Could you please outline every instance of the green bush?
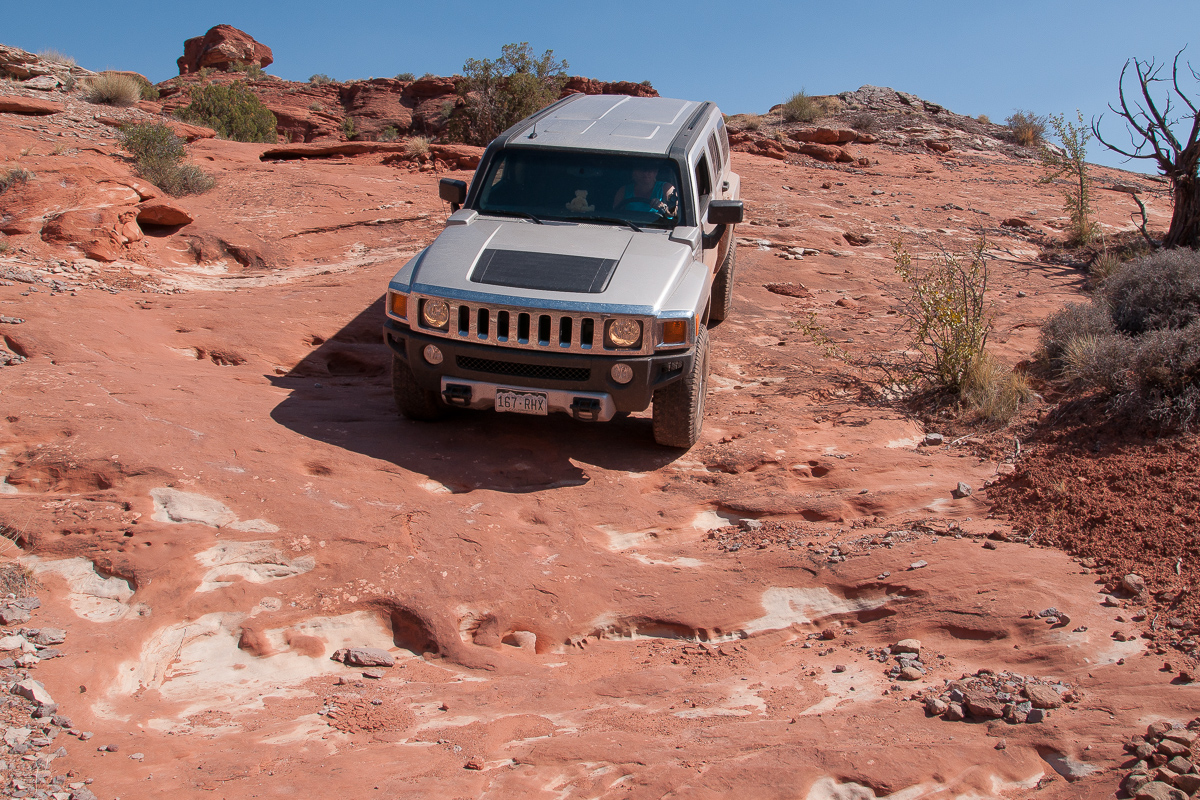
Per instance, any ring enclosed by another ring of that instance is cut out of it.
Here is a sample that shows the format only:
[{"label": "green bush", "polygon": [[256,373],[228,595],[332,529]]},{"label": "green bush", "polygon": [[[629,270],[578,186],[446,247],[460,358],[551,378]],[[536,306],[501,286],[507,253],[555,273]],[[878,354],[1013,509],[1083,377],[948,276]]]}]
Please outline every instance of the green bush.
[{"label": "green bush", "polygon": [[185,161],[187,156],[183,140],[176,136],[169,126],[159,123],[144,123],[124,127],[119,135],[122,147],[134,157],[136,173],[173,196],[204,193],[215,186],[215,180],[195,165]]},{"label": "green bush", "polygon": [[214,129],[221,137],[238,141],[275,143],[277,138],[275,117],[242,80],[226,84],[211,84],[192,91],[190,104],[175,113],[183,120],[200,124]]},{"label": "green bush", "polygon": [[1064,208],[1070,216],[1069,243],[1073,245],[1082,245],[1090,242],[1099,234],[1099,226],[1094,222],[1091,201],[1091,182],[1086,159],[1087,144],[1091,136],[1090,127],[1084,123],[1081,112],[1077,112],[1078,123],[1066,120],[1063,115],[1050,115],[1048,119],[1063,146],[1061,153],[1044,146],[1039,153],[1046,173],[1038,182],[1051,183],[1061,177],[1067,177],[1067,182],[1063,190]]},{"label": "green bush", "polygon": [[802,89],[788,98],[782,105],[781,112],[784,121],[806,123],[811,122],[819,118],[823,111],[819,104]]},{"label": "green bush", "polygon": [[0,195],[16,184],[25,184],[37,175],[21,167],[14,167],[0,173]]},{"label": "green bush", "polygon": [[528,42],[503,45],[500,59],[468,59],[464,66],[465,79],[459,83],[459,94],[464,104],[462,115],[451,123],[450,135],[452,139],[474,144],[486,144],[514,123],[557,100],[566,81],[567,61],[555,61],[552,49],[536,58]]},{"label": "green bush", "polygon": [[357,135],[355,123],[352,117],[347,116],[343,118],[342,125],[343,134],[347,140],[353,140]]},{"label": "green bush", "polygon": [[396,75],[394,80],[409,82],[414,81],[415,77],[413,73],[409,72],[404,72]]},{"label": "green bush", "polygon": [[1027,111],[1017,110],[1005,120],[1013,141],[1022,146],[1033,147],[1042,144],[1046,129],[1046,118]]},{"label": "green bush", "polygon": [[377,140],[381,142],[391,142],[396,141],[399,137],[399,130],[394,126],[386,126],[378,135]]},{"label": "green bush", "polygon": [[142,98],[142,88],[138,80],[130,75],[113,72],[103,72],[88,80],[84,99],[92,103],[125,107],[135,105]]}]

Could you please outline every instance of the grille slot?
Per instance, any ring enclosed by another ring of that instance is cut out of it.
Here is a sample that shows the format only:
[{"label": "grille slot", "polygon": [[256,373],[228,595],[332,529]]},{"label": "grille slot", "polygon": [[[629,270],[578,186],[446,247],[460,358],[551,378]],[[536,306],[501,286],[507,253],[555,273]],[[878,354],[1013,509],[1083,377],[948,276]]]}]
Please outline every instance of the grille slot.
[{"label": "grille slot", "polygon": [[491,374],[519,377],[577,382],[586,382],[590,377],[590,369],[586,368],[560,367],[544,365],[518,363],[462,356],[458,356],[455,361],[460,369]]}]

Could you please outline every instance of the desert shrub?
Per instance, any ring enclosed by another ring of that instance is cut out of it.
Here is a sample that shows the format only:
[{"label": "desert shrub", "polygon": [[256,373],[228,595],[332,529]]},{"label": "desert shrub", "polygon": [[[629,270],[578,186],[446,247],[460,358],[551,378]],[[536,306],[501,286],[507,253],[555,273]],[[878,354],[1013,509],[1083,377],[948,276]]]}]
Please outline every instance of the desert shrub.
[{"label": "desert shrub", "polygon": [[0,254],[4,254],[10,251],[11,246],[7,240],[7,236],[0,234]]},{"label": "desert shrub", "polygon": [[191,95],[191,102],[176,113],[183,120],[204,125],[214,129],[221,137],[244,142],[258,142],[275,143],[277,139],[275,116],[241,80],[226,84],[210,84],[194,90]]},{"label": "desert shrub", "polygon": [[125,107],[134,105],[141,99],[142,89],[138,80],[134,76],[112,72],[103,72],[88,80],[84,99],[92,103]]},{"label": "desert shrub", "polygon": [[790,96],[781,106],[781,114],[784,122],[797,122],[806,123],[814,121],[822,115],[822,109],[820,105],[802,89],[802,90]]},{"label": "desert shrub", "polygon": [[348,116],[343,118],[342,125],[343,134],[347,140],[353,140],[357,135],[356,126],[353,118]]},{"label": "desert shrub", "polygon": [[460,82],[459,93],[463,103],[463,113],[451,126],[450,135],[452,139],[474,144],[486,144],[514,123],[557,100],[566,81],[567,61],[556,61],[552,50],[547,50],[538,58],[527,42],[503,45],[499,59],[468,59],[464,65],[465,80]]},{"label": "desert shrub", "polygon": [[233,61],[229,67],[229,71],[247,74],[247,78],[258,80],[267,77],[267,74],[259,63],[249,62]]},{"label": "desert shrub", "polygon": [[1160,251],[1149,256],[1129,262],[1109,278],[1103,289],[1103,295],[1109,307],[1112,321],[1117,330],[1135,335],[1157,329],[1178,329],[1190,325],[1200,317],[1200,253],[1186,248]]},{"label": "desert shrub", "polygon": [[850,127],[855,130],[867,133],[875,131],[878,127],[878,120],[875,115],[869,112],[860,112],[852,116],[849,121]]},{"label": "desert shrub", "polygon": [[978,369],[992,325],[985,297],[988,286],[987,241],[981,236],[973,249],[965,254],[942,251],[929,260],[923,269],[910,254],[901,240],[892,244],[895,269],[906,285],[901,301],[901,312],[911,331],[917,359],[908,367],[914,378],[934,391],[961,395],[973,370]]},{"label": "desert shrub", "polygon": [[315,101],[308,106],[310,111],[319,112],[323,112],[326,108],[319,102]]},{"label": "desert shrub", "polygon": [[120,134],[121,146],[134,157],[136,173],[173,196],[204,193],[215,185],[215,180],[195,165],[186,162],[187,155],[184,143],[168,126],[160,123],[143,123],[123,127]]},{"label": "desert shrub", "polygon": [[415,80],[415,75],[410,72],[403,72],[395,75],[395,80],[402,81],[410,82]]},{"label": "desert shrub", "polygon": [[70,67],[76,66],[77,62],[75,58],[65,54],[55,49],[48,49],[37,52],[37,57],[43,61],[60,64]]},{"label": "desert shrub", "polygon": [[1050,115],[1048,121],[1063,145],[1060,151],[1043,146],[1039,154],[1046,173],[1038,182],[1049,183],[1066,176],[1067,181],[1063,189],[1064,208],[1070,216],[1069,243],[1073,245],[1089,244],[1098,234],[1100,227],[1094,222],[1091,204],[1091,182],[1086,158],[1087,144],[1092,135],[1090,127],[1084,122],[1081,112],[1077,112],[1077,122],[1071,122],[1062,115]]},{"label": "desert shrub", "polygon": [[421,136],[416,136],[408,139],[406,143],[405,151],[408,156],[418,158],[424,158],[428,156],[430,151],[430,141],[427,137]]},{"label": "desert shrub", "polygon": [[990,423],[1006,423],[1018,413],[1021,404],[1031,399],[1033,392],[1025,376],[994,358],[990,353],[983,351],[967,372],[961,388],[961,400],[983,420]]},{"label": "desert shrub", "polygon": [[1027,111],[1017,110],[1005,120],[1013,141],[1022,146],[1031,147],[1040,145],[1043,141],[1046,129],[1046,118]]},{"label": "desert shrub", "polygon": [[399,137],[399,130],[394,126],[386,126],[378,135],[377,140],[381,142],[391,142],[396,141]]},{"label": "desert shrub", "polygon": [[16,184],[25,184],[37,175],[21,167],[15,167],[4,171],[0,171],[0,195]]},{"label": "desert shrub", "polygon": [[424,72],[421,77],[422,80],[435,78],[439,76],[437,76],[430,72]]},{"label": "desert shrub", "polygon": [[983,124],[992,124],[989,116],[985,114],[981,114],[976,117],[976,121]]},{"label": "desert shrub", "polygon": [[647,89],[654,89],[653,85],[651,81],[647,79],[640,82],[639,85]]},{"label": "desert shrub", "polygon": [[1098,390],[1108,397],[1110,411],[1136,421],[1163,429],[1193,429],[1200,426],[1200,254],[1189,250],[1162,251],[1127,263],[1118,268],[1088,305],[1071,304],[1052,315],[1043,326],[1041,348],[1050,365],[1077,390]]},{"label": "desert shrub", "polygon": [[1097,255],[1088,268],[1089,274],[1095,282],[1101,284],[1106,281],[1123,265],[1123,261],[1117,254],[1105,251]]},{"label": "desert shrub", "polygon": [[1040,349],[1054,366],[1061,366],[1061,361],[1074,340],[1084,338],[1099,338],[1115,333],[1110,316],[1103,303],[1097,303],[1094,298],[1092,303],[1070,303],[1049,316],[1043,324],[1040,335]]},{"label": "desert shrub", "polygon": [[313,85],[324,85],[332,83],[333,81],[328,75],[319,73],[311,76],[308,82]]}]

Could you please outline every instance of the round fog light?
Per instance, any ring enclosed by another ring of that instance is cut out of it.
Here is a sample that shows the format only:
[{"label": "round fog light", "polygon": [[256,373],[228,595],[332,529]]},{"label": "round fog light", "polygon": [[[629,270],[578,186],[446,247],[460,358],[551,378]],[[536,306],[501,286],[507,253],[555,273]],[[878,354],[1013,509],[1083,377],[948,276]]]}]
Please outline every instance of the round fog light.
[{"label": "round fog light", "polygon": [[426,361],[433,366],[442,363],[444,357],[442,351],[436,346],[432,344],[427,344],[423,350],[423,355]]},{"label": "round fog light", "polygon": [[617,363],[612,366],[610,370],[610,374],[613,380],[620,384],[627,384],[633,379],[633,370],[629,365],[622,363]]}]

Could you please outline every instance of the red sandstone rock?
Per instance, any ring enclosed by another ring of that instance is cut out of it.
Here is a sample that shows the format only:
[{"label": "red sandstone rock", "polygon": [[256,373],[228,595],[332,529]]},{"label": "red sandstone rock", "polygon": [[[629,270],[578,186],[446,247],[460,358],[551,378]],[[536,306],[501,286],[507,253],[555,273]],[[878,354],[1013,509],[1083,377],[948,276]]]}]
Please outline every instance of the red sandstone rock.
[{"label": "red sandstone rock", "polygon": [[61,102],[20,96],[2,96],[0,100],[0,112],[39,116],[58,113],[63,111],[64,107]]},{"label": "red sandstone rock", "polygon": [[137,219],[138,223],[168,226],[178,226],[190,224],[194,219],[186,210],[172,203],[162,200],[156,200],[141,204],[138,208]]},{"label": "red sandstone rock", "polygon": [[124,245],[143,239],[143,235],[136,221],[137,209],[130,207],[102,207],[97,208],[66,211],[51,217],[42,229],[41,238],[46,242],[76,246],[87,256],[96,260],[110,262],[122,257]]},{"label": "red sandstone rock", "polygon": [[259,65],[264,68],[274,62],[270,48],[256,41],[248,34],[227,24],[221,24],[210,29],[205,35],[185,40],[184,53],[177,61],[180,75],[194,73],[206,67],[227,71],[234,62]]},{"label": "red sandstone rock", "polygon": [[[200,139],[216,137],[215,130],[202,126],[186,123],[170,117],[164,116],[155,121],[171,128],[175,135],[187,142],[192,142]],[[118,128],[130,124],[132,120],[112,117],[107,115],[96,115],[96,122]]]},{"label": "red sandstone rock", "polygon": [[813,129],[804,129],[792,132],[788,135],[795,141],[822,144],[837,144],[855,141],[859,135],[856,131],[849,129],[838,129],[823,127]]},{"label": "red sandstone rock", "polygon": [[806,143],[799,146],[799,152],[803,154],[808,155],[818,160],[831,163],[842,161],[852,161],[853,159],[844,149],[833,145],[810,143]]},{"label": "red sandstone rock", "polygon": [[944,141],[931,139],[926,141],[925,145],[930,149],[940,153],[947,153],[953,148],[949,143]]}]

